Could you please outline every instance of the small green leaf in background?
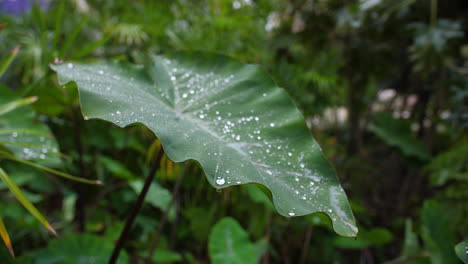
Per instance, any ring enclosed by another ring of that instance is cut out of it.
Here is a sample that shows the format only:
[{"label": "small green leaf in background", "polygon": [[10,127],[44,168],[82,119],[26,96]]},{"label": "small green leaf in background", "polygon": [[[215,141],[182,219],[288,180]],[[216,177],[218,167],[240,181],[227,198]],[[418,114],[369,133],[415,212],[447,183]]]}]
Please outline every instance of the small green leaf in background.
[{"label": "small green leaf in background", "polygon": [[422,236],[424,242],[429,252],[432,264],[454,264],[459,263],[453,247],[456,243],[455,236],[447,216],[437,202],[432,200],[429,200],[424,203],[421,215],[423,227]]},{"label": "small green leaf in background", "polygon": [[374,122],[370,127],[373,132],[385,142],[389,145],[396,147],[402,151],[405,155],[409,156],[413,156],[418,158],[422,160],[426,160],[430,158],[430,154],[424,144],[413,135],[411,131],[410,126],[406,120],[398,119],[393,118],[389,113],[381,112],[374,115]]},{"label": "small green leaf in background", "polygon": [[[172,198],[172,194],[166,189],[161,186],[155,182],[153,182],[150,187],[148,194],[145,199],[145,201],[158,208],[165,210],[169,204]],[[140,193],[144,185],[144,184],[143,180],[136,180],[131,182],[130,181],[130,185],[135,192],[136,194]]]},{"label": "small green leaf in background", "polygon": [[213,264],[252,264],[257,263],[257,254],[252,243],[249,239],[247,232],[243,229],[237,221],[229,217],[225,217],[218,222],[212,229],[209,240],[209,252],[210,258]]},{"label": "small green leaf in background", "polygon": [[105,168],[109,171],[116,177],[121,178],[127,180],[133,180],[137,177],[122,164],[120,162],[104,156],[100,156],[98,159],[100,163],[104,165]]},{"label": "small green leaf in background", "polygon": [[468,159],[468,139],[463,139],[455,143],[452,147],[441,153],[432,159],[428,165],[426,165],[425,170],[430,173],[430,183],[436,186],[440,186],[444,185],[447,181],[452,180],[463,181],[468,182],[468,173],[467,169]]},{"label": "small green leaf in background", "polygon": [[[78,235],[73,235],[54,239],[50,241],[47,248],[41,249],[31,253],[30,255],[32,260],[31,264],[63,264],[67,263],[74,264],[103,264],[107,263],[111,255],[114,246],[112,241],[94,235],[86,234],[82,234]],[[126,252],[122,251],[116,264],[129,264],[128,257]]]},{"label": "small green leaf in background", "polygon": [[456,245],[455,248],[456,255],[461,259],[464,264],[468,264],[468,239],[467,241],[463,241]]},{"label": "small green leaf in background", "polygon": [[170,263],[179,262],[183,260],[181,255],[178,253],[171,251],[160,249],[157,249],[152,257],[152,260],[156,262],[154,263]]},{"label": "small green leaf in background", "polygon": [[411,220],[412,219],[407,219],[405,223],[405,236],[403,246],[403,251],[402,255],[406,257],[409,257],[417,255],[420,251],[420,247],[417,235],[414,231],[413,228],[413,224]]},{"label": "small green leaf in background", "polygon": [[254,202],[262,204],[269,209],[273,211],[275,211],[273,204],[268,196],[261,188],[264,187],[260,185],[251,184],[247,184],[242,187],[247,191],[247,192],[250,197]]},{"label": "small green leaf in background", "polygon": [[318,143],[313,139],[302,115],[284,90],[279,88],[265,71],[255,65],[245,65],[228,57],[215,54],[199,52],[182,52],[164,56],[153,56],[146,67],[128,64],[105,62],[94,64],[68,63],[50,66],[57,72],[61,86],[73,80],[78,86],[82,111],[85,116],[107,120],[122,127],[135,123],[142,123],[152,130],[160,140],[168,157],[177,163],[193,158],[201,165],[210,184],[216,188],[220,188],[249,183],[259,183],[271,190],[274,205],[279,213],[285,216],[298,216],[319,212],[326,213],[332,220],[334,230],[342,236],[356,236],[358,230],[344,191],[340,185],[335,170],[324,156]]},{"label": "small green leaf in background", "polygon": [[[14,154],[14,156],[20,159],[36,162],[48,166],[56,166],[61,163],[60,158],[60,154],[58,151],[58,145],[49,128],[43,122],[39,121],[32,107],[23,103],[34,101],[35,97],[28,99],[21,99],[15,95],[12,91],[7,88],[0,86],[0,108],[6,110],[10,109],[10,111],[4,111],[4,115],[0,115],[0,145],[2,145]],[[8,107],[10,105],[16,108]]]},{"label": "small green leaf in background", "polygon": [[384,245],[390,242],[393,238],[392,234],[386,229],[382,228],[373,228],[368,231],[363,229],[359,234],[355,240],[355,238],[337,237],[335,240],[335,245],[340,248],[359,249],[370,247],[375,247],[379,246]]}]

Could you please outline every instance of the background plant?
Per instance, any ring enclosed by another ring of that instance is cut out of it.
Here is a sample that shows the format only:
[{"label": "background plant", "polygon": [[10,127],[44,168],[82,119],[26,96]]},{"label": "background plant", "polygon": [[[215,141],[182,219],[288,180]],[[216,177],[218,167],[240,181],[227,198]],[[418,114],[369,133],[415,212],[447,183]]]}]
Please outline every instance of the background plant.
[{"label": "background plant", "polygon": [[[37,96],[39,100],[32,105],[39,118],[49,126],[63,154],[63,170],[76,176],[105,181],[107,186],[100,188],[62,181],[45,181],[42,175],[26,181],[23,190],[30,192],[40,210],[63,236],[91,233],[106,241],[114,241],[122,226],[121,222],[135,199],[142,176],[147,174],[148,162],[158,152],[159,144],[147,129],[137,126],[122,129],[94,120],[85,121],[79,111],[76,90],[72,86],[60,87],[48,66],[55,59],[89,61],[106,58],[143,63],[148,54],[184,49],[199,49],[225,53],[247,63],[258,63],[266,67],[280,87],[286,88],[306,116],[312,132],[337,169],[356,216],[362,236],[355,240],[337,237],[331,230],[326,218],[319,215],[287,219],[272,213],[269,198],[260,190],[248,186],[217,191],[210,188],[196,165],[186,168],[163,157],[157,176],[160,197],[149,197],[137,222],[126,250],[135,264],[147,257],[149,241],[159,240],[152,260],[158,262],[207,262],[214,253],[209,250],[210,232],[225,215],[235,218],[255,245],[263,240],[266,247],[253,247],[264,263],[376,263],[391,261],[401,263],[457,263],[454,246],[468,235],[467,225],[466,128],[467,65],[466,30],[467,4],[463,0],[447,1],[221,1],[136,1],[129,3],[97,1],[59,1],[15,15],[3,13],[0,20],[9,26],[0,34],[1,54],[5,54],[16,45],[21,45],[21,51],[1,81],[21,97]],[[28,213],[5,198],[8,192],[2,189],[1,213],[18,255],[26,261],[38,263],[47,255],[39,252],[50,240]],[[36,174],[15,164],[9,169],[2,160],[2,165],[16,183],[22,176]],[[0,254],[2,260],[10,261],[8,256]]]}]

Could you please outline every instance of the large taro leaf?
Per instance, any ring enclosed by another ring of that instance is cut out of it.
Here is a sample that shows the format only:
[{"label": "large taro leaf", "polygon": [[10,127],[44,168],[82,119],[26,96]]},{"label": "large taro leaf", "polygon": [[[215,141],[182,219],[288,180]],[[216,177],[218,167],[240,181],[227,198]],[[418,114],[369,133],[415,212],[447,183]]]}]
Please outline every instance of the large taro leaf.
[{"label": "large taro leaf", "polygon": [[143,67],[121,63],[74,64],[70,63],[50,66],[58,73],[60,84],[75,81],[79,89],[82,112],[86,117],[104,119],[123,127],[133,123],[142,123],[152,130],[160,140],[168,157],[177,162],[193,159],[198,161],[204,170],[208,180],[214,187],[219,188],[248,183],[259,183],[271,189],[274,204],[279,213],[286,216],[296,216],[322,211],[331,217],[336,232],[345,236],[356,236],[357,230],[354,219],[345,194],[330,163],[325,159],[319,146],[312,137],[301,114],[284,91],[276,86],[267,73],[257,66],[243,64],[224,56],[198,52],[184,52],[163,56],[153,57],[148,67]]}]

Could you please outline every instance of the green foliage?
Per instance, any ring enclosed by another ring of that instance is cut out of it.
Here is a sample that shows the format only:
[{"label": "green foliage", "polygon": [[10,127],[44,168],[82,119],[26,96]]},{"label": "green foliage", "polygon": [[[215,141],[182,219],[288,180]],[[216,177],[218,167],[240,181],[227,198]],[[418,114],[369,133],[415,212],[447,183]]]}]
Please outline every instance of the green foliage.
[{"label": "green foliage", "polygon": [[239,223],[232,218],[226,217],[219,221],[213,228],[211,232],[208,247],[211,260],[215,264],[223,263],[230,264],[243,263],[250,264],[257,263],[257,257],[254,245],[249,239],[248,235]]},{"label": "green foliage", "polygon": [[[113,242],[97,236],[86,234],[76,235],[68,236],[51,240],[46,248],[35,251],[19,259],[17,263],[32,264],[64,264],[68,263],[85,264],[97,264],[106,263],[110,255],[113,248]],[[127,253],[123,252],[117,263],[120,264],[128,263],[128,258]]]},{"label": "green foliage", "polygon": [[447,217],[443,213],[437,203],[433,201],[427,201],[424,205],[421,214],[423,225],[422,236],[427,248],[431,253],[430,257],[433,264],[442,264],[459,263],[453,249],[453,246],[456,242],[454,234]]},{"label": "green foliage", "polygon": [[[119,236],[145,176],[161,145],[152,131],[141,125],[122,127],[98,120],[83,120],[76,84],[58,85],[56,74],[48,65],[71,61],[81,64],[91,64],[104,60],[150,66],[149,59],[154,54],[168,54],[180,50],[199,50],[222,53],[246,63],[261,64],[280,87],[284,87],[303,115],[309,129],[335,166],[361,230],[357,240],[338,237],[332,227],[333,222],[325,213],[289,218],[276,214],[271,192],[260,184],[251,184],[217,190],[210,185],[199,165],[192,160],[178,165],[163,155],[151,192],[137,218],[124,247],[132,263],[210,263],[209,240],[210,232],[220,219],[230,216],[241,226],[249,245],[253,245],[256,263],[403,263],[407,264],[460,263],[454,254],[464,253],[454,244],[467,239],[468,225],[466,140],[468,87],[467,4],[465,0],[398,1],[284,0],[124,1],[82,0],[48,1],[47,9],[36,7],[20,15],[4,13],[3,4],[23,1],[0,1],[0,113],[0,152],[0,165],[29,201],[46,216],[52,226],[65,238],[89,234],[105,244],[107,255]],[[49,262],[47,244],[54,241],[38,221],[17,202],[5,184],[0,181],[0,216],[16,253],[17,259],[13,261],[6,247],[0,245],[1,264]],[[24,125],[47,136],[57,150],[49,159],[24,159],[23,149],[43,144],[38,137],[23,132]],[[106,184],[101,187],[58,180],[53,175],[57,173],[91,181],[98,179]],[[159,241],[152,257],[147,257],[156,237]],[[66,253],[75,257],[82,249]],[[145,72],[146,77],[154,76],[153,72]],[[278,107],[270,104],[267,112]]]},{"label": "green foliage", "polygon": [[418,140],[412,133],[409,124],[405,121],[400,119],[396,119],[392,118],[389,114],[383,113],[378,113],[375,117],[375,121],[371,128],[373,132],[389,145],[399,148],[405,155],[412,156],[425,160],[429,159],[430,155],[427,150],[423,143]]},{"label": "green foliage", "polygon": [[463,241],[459,243],[455,246],[455,251],[457,255],[464,264],[468,263],[468,241]]}]

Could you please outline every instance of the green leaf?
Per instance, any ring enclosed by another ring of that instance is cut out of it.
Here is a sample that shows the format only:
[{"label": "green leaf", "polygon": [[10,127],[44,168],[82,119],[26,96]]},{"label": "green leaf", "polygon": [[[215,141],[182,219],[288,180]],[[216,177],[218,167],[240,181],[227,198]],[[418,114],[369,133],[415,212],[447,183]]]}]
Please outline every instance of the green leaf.
[{"label": "green leaf", "polygon": [[[169,205],[172,198],[172,194],[166,189],[161,186],[154,181],[150,186],[147,196],[145,198],[145,202],[147,202],[153,206],[159,208],[163,211],[166,210]],[[137,180],[130,182],[130,185],[137,195],[139,194],[143,188],[144,184],[144,180]],[[174,207],[169,213],[169,219],[174,219],[175,215]]]},{"label": "green leaf", "polygon": [[257,263],[260,263],[260,261],[263,255],[268,251],[269,243],[266,239],[259,239],[254,245],[253,244],[256,255]]},{"label": "green leaf", "polygon": [[361,230],[360,234],[358,235],[356,239],[352,238],[340,237],[335,238],[335,245],[341,248],[360,249],[374,246],[380,246],[388,243],[392,241],[393,236],[387,229],[381,228],[374,228],[368,231],[366,230]]},{"label": "green leaf", "polygon": [[19,188],[10,178],[1,167],[0,170],[0,179],[6,184],[8,188],[11,192],[24,207],[41,223],[52,233],[55,235],[57,235],[55,231],[45,218],[43,216],[27,198],[22,192]]},{"label": "green leaf", "polygon": [[2,115],[12,111],[19,107],[33,103],[36,101],[37,101],[37,97],[28,97],[26,98],[18,99],[0,106],[0,115]]},{"label": "green leaf", "polygon": [[461,242],[455,246],[455,251],[457,255],[464,264],[468,264],[468,240]]},{"label": "green leaf", "polygon": [[451,227],[450,222],[446,215],[438,203],[432,200],[429,200],[424,203],[421,215],[423,225],[422,236],[424,242],[427,247],[430,254],[431,262],[434,264],[444,264],[459,263],[452,246],[456,244],[455,236]]},{"label": "green leaf", "polygon": [[11,240],[5,226],[3,221],[1,217],[0,218],[0,236],[2,239],[10,254],[13,258],[15,256],[11,242]]},{"label": "green leaf", "polygon": [[[60,264],[64,263],[85,264],[98,264],[107,263],[111,255],[114,246],[112,241],[107,240],[97,236],[86,234],[82,234],[78,235],[73,235],[52,240],[46,249],[39,250],[30,254],[35,261],[34,264]],[[129,264],[127,252],[122,251],[117,262],[119,264]]]},{"label": "green leaf", "polygon": [[0,77],[2,77],[16,56],[20,48],[21,47],[17,46],[10,51],[8,53],[1,61],[0,59]]},{"label": "green leaf", "polygon": [[[48,127],[38,120],[31,106],[23,105],[5,113],[0,116],[0,145],[4,146],[18,158],[42,163],[50,166],[59,164],[60,161],[58,149],[58,145]],[[4,87],[0,86],[0,107],[4,108],[9,105],[18,104],[19,100],[29,100],[27,99],[20,99],[11,91]]]},{"label": "green leaf", "polygon": [[121,63],[77,64],[69,63],[51,66],[58,74],[60,83],[76,82],[79,89],[82,112],[87,117],[108,120],[122,127],[135,123],[142,123],[152,130],[160,140],[168,157],[178,163],[192,158],[200,163],[208,180],[216,189],[247,183],[259,183],[271,190],[274,204],[279,213],[286,216],[299,216],[321,211],[329,215],[338,234],[346,236],[355,236],[358,230],[345,194],[339,183],[336,173],[311,135],[302,116],[283,89],[278,88],[265,71],[254,65],[245,65],[227,57],[208,53],[188,52],[153,58],[148,68]]},{"label": "green leaf", "polygon": [[26,160],[17,158],[13,156],[8,153],[1,151],[0,152],[0,157],[21,163],[45,172],[48,172],[57,176],[58,176],[71,180],[78,182],[90,184],[95,185],[102,185],[102,182],[98,180],[90,180],[73,176],[69,174],[46,167]]},{"label": "green leaf", "polygon": [[247,184],[242,187],[247,191],[247,192],[251,199],[255,202],[262,204],[269,209],[273,211],[275,210],[273,205],[270,199],[266,193],[260,188],[263,186],[259,185],[251,184]]},{"label": "green leaf", "polygon": [[108,170],[114,175],[117,177],[127,180],[131,180],[136,179],[136,176],[124,166],[124,165],[117,161],[110,158],[104,156],[100,156],[98,159],[100,163],[102,163],[106,168]]},{"label": "green leaf", "polygon": [[221,263],[226,264],[241,264],[257,263],[257,255],[253,243],[249,240],[248,235],[244,229],[240,225],[237,221],[229,217],[225,217],[214,226],[211,232],[208,245],[210,258],[213,264]]},{"label": "green leaf", "polygon": [[381,112],[375,115],[374,119],[374,123],[370,127],[373,132],[385,142],[389,145],[396,147],[402,151],[404,155],[416,157],[422,160],[426,160],[430,158],[430,154],[424,144],[412,134],[409,124],[404,120],[399,119],[395,119],[387,113]]},{"label": "green leaf", "polygon": [[405,223],[405,236],[403,246],[403,251],[402,255],[408,257],[414,256],[418,254],[420,252],[420,248],[417,235],[414,231],[412,226],[412,222],[411,219],[407,219]]},{"label": "green leaf", "polygon": [[156,262],[154,263],[170,263],[179,262],[183,260],[182,256],[178,253],[171,251],[161,249],[157,249],[159,250],[156,250],[152,257],[152,260]]}]

